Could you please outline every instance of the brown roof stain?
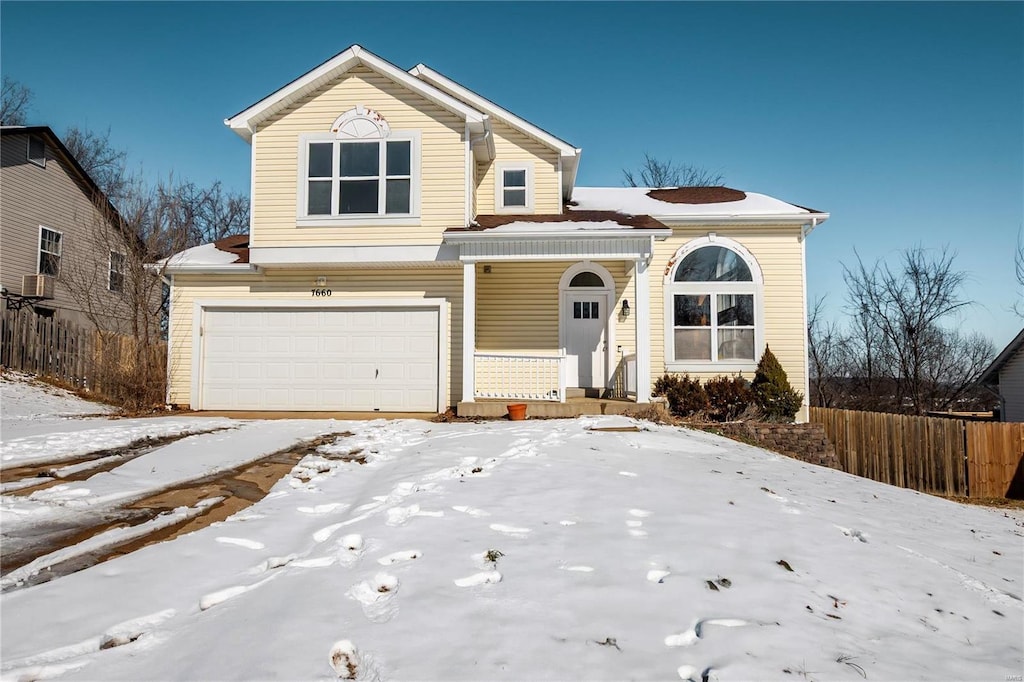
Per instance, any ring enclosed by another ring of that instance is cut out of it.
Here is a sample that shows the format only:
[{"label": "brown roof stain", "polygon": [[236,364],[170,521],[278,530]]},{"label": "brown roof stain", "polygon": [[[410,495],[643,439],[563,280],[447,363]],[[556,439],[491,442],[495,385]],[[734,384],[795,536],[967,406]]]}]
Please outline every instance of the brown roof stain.
[{"label": "brown roof stain", "polygon": [[656,189],[647,192],[647,196],[656,200],[676,204],[702,204],[736,202],[745,199],[747,195],[742,191],[722,186],[711,186],[709,187],[683,187]]},{"label": "brown roof stain", "polygon": [[237,263],[249,263],[249,235],[245,234],[225,237],[212,243],[217,249],[238,256]]},{"label": "brown roof stain", "polygon": [[474,231],[481,231],[516,222],[539,223],[594,222],[610,221],[621,225],[638,229],[667,229],[667,226],[647,215],[630,215],[614,211],[583,210],[585,211],[569,210],[560,214],[491,215],[493,214],[478,215],[475,220],[476,225],[465,228],[450,228],[447,232]]}]

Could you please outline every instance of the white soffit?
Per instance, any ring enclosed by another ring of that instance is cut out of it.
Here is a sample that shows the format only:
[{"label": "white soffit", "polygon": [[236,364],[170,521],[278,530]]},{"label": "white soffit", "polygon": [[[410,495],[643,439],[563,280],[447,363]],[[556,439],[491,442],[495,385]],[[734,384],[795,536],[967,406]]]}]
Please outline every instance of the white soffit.
[{"label": "white soffit", "polygon": [[353,45],[340,53],[242,111],[225,120],[225,124],[247,141],[251,141],[252,135],[259,124],[296,101],[342,75],[354,67],[362,65],[384,76],[463,118],[475,132],[482,133],[486,115],[427,82],[414,77],[403,70],[357,45]]}]

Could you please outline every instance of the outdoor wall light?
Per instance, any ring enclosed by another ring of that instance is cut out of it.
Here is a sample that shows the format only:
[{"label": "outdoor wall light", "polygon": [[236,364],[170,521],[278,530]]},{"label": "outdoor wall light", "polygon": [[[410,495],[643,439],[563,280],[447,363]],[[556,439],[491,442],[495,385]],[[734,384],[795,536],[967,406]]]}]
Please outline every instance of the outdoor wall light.
[{"label": "outdoor wall light", "polygon": [[628,300],[624,299],[621,306],[621,313],[624,318],[628,318],[630,314],[630,308]]},{"label": "outdoor wall light", "polygon": [[316,286],[319,287],[325,287],[327,284],[327,277],[325,276],[318,276],[316,279]]}]

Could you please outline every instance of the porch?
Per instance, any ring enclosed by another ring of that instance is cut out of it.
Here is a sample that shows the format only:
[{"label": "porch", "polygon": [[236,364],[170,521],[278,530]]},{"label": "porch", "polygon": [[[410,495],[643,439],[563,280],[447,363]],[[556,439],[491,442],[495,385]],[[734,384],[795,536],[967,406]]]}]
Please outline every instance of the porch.
[{"label": "porch", "polygon": [[569,418],[587,415],[612,415],[632,413],[644,408],[649,404],[638,404],[633,398],[598,398],[581,396],[568,398],[563,402],[531,400],[504,400],[484,399],[472,402],[460,402],[457,406],[457,415],[463,417],[502,418],[507,414],[509,404],[518,403],[527,404],[526,418]]}]

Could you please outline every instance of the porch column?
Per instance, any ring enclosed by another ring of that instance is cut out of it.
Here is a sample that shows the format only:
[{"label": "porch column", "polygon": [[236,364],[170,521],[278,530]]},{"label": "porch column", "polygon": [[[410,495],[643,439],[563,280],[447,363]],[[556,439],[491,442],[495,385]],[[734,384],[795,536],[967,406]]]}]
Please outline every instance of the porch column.
[{"label": "porch column", "polygon": [[474,402],[475,388],[475,334],[476,312],[476,262],[463,262],[463,317],[462,321],[463,333],[462,388],[462,402]]},{"label": "porch column", "polygon": [[650,289],[647,259],[639,259],[634,263],[635,303],[636,393],[636,403],[649,403],[651,398],[651,384]]}]

